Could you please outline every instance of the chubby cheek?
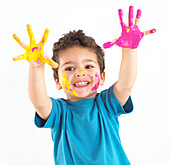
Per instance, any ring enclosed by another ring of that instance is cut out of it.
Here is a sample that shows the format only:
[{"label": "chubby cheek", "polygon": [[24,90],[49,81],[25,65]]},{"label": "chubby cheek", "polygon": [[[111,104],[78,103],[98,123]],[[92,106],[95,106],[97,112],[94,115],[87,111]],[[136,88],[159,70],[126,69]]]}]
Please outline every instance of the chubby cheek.
[{"label": "chubby cheek", "polygon": [[96,84],[92,87],[91,91],[97,90],[99,86],[100,82],[100,75],[96,72],[94,76],[91,77],[95,83]]},{"label": "chubby cheek", "polygon": [[78,94],[77,94],[75,89],[70,89],[73,87],[70,85],[70,81],[67,77],[66,74],[63,73],[62,76],[62,86],[65,91],[70,92],[69,94],[72,95],[72,94],[76,96],[78,96]]}]

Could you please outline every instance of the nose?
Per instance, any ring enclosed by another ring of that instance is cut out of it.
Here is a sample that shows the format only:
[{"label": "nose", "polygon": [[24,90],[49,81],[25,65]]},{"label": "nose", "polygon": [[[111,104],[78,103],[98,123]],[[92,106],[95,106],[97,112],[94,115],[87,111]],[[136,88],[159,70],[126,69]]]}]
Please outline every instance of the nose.
[{"label": "nose", "polygon": [[84,71],[82,70],[77,70],[75,74],[75,77],[79,77],[84,76],[86,75]]}]

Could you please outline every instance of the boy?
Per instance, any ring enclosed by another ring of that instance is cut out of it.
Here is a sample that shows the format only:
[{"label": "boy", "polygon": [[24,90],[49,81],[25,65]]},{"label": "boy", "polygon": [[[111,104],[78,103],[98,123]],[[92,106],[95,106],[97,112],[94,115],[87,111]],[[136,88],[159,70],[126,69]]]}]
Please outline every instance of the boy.
[{"label": "boy", "polygon": [[[97,94],[97,87],[104,84],[105,78],[103,52],[101,48],[96,44],[94,40],[86,36],[80,31],[74,31],[67,34],[56,43],[54,44],[53,53],[53,60],[59,64],[59,68],[54,70],[54,76],[57,88],[58,90],[63,88],[68,100],[48,98],[45,89],[45,85],[43,75],[44,64],[38,67],[34,67],[30,65],[29,88],[30,98],[37,112],[35,118],[35,124],[39,127],[51,128],[52,134],[52,138],[54,142],[54,155],[55,163],[60,165],[68,164],[83,165],[85,164],[90,165],[94,164],[98,165],[119,164],[125,165],[129,163],[121,145],[118,130],[118,116],[132,111],[133,107],[131,99],[129,95],[136,78],[136,50],[123,49],[123,56],[120,75],[120,82],[127,85],[121,89],[118,88],[119,83],[118,82],[107,90]],[[62,83],[66,80],[71,83]],[[128,69],[126,63],[129,63]]]},{"label": "boy", "polygon": [[[126,28],[126,30],[119,39],[104,44],[104,47],[109,47],[115,44],[122,47],[122,59],[118,81],[108,89],[101,92],[102,93],[97,93],[97,89],[99,85],[103,85],[105,80],[105,67],[103,50],[95,43],[94,39],[85,35],[81,30],[70,32],[56,42],[53,48],[53,58],[54,62],[49,63],[53,66],[55,83],[58,90],[63,89],[66,95],[67,100],[60,98],[56,99],[48,97],[47,95],[44,77],[44,66],[46,65],[39,60],[36,62],[30,61],[29,78],[29,93],[30,99],[36,110],[35,123],[38,127],[51,128],[52,138],[54,142],[54,156],[55,164],[64,165],[109,165],[113,164],[118,165],[129,165],[130,163],[122,147],[119,135],[119,128],[118,117],[122,114],[130,113],[133,109],[133,105],[130,95],[131,91],[136,79],[137,71],[137,47],[143,35],[151,33],[151,31],[141,33],[137,27],[139,21],[137,16],[135,25],[125,26],[122,19],[122,13],[120,10],[119,12],[122,28]],[[128,39],[129,29],[133,35],[133,33],[139,33]],[[129,23],[131,20],[133,10],[130,6]],[[59,63],[58,69],[55,62]],[[49,60],[49,57],[44,57]]]}]

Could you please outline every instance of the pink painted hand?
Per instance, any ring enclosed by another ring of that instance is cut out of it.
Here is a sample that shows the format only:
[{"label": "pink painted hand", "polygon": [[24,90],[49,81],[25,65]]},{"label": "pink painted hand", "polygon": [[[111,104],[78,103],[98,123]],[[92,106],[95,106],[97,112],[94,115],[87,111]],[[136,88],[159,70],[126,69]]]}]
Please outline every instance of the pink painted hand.
[{"label": "pink painted hand", "polygon": [[103,46],[105,48],[109,48],[114,45],[121,46],[119,47],[125,48],[129,48],[133,49],[137,48],[140,42],[143,37],[144,36],[153,33],[157,32],[156,31],[156,29],[149,30],[144,32],[141,32],[138,27],[140,18],[141,16],[141,9],[137,10],[137,14],[136,17],[134,26],[133,24],[133,6],[130,6],[129,9],[129,26],[126,25],[123,20],[123,14],[122,9],[120,9],[118,10],[120,21],[121,26],[122,28],[122,32],[121,36],[117,39],[115,39],[111,41],[104,43]]}]

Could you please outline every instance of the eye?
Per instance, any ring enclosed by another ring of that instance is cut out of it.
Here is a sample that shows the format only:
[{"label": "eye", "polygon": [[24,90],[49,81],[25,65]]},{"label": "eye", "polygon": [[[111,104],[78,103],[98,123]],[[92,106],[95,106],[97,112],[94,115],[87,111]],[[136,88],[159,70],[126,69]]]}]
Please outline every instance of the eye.
[{"label": "eye", "polygon": [[64,70],[68,71],[73,71],[75,69],[73,67],[69,67]]},{"label": "eye", "polygon": [[90,69],[94,67],[91,65],[86,65],[85,67],[86,69]]}]

